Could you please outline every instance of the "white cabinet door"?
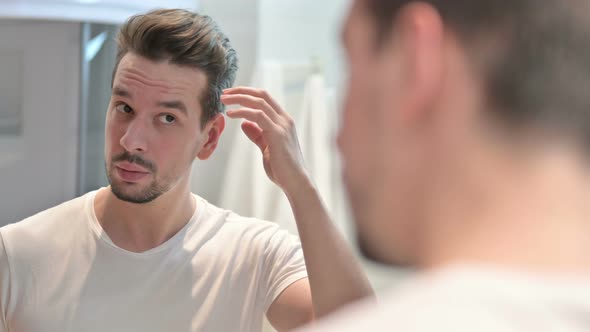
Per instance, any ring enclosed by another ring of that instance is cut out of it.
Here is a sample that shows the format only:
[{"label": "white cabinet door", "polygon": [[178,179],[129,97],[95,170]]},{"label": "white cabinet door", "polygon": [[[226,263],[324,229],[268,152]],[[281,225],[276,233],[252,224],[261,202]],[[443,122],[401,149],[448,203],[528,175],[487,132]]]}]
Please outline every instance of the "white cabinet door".
[{"label": "white cabinet door", "polygon": [[75,197],[77,168],[80,53],[80,24],[68,23],[0,20],[0,226],[18,221],[35,213]]}]

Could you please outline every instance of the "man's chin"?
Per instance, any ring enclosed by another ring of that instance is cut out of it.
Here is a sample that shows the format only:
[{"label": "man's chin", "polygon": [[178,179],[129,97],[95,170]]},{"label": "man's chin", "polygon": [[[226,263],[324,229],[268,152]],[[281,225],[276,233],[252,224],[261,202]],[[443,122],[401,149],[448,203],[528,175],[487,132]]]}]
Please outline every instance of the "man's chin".
[{"label": "man's chin", "polygon": [[388,250],[382,248],[373,241],[370,240],[365,236],[357,232],[357,244],[361,255],[369,261],[380,265],[384,265],[396,267],[405,268],[413,266],[413,264],[407,259],[405,259],[395,253]]},{"label": "man's chin", "polygon": [[[138,184],[121,185],[117,184],[111,184],[111,191],[119,200],[130,203],[137,204],[144,204],[149,203],[153,201],[159,197],[163,193],[150,188],[144,189],[140,189]],[[126,187],[128,188],[121,188]]]}]

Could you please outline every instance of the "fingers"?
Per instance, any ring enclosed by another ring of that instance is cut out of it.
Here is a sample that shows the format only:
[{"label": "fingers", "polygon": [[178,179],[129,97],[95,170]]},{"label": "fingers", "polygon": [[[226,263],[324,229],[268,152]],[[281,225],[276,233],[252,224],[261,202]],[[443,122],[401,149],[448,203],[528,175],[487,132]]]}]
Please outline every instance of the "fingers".
[{"label": "fingers", "polygon": [[275,129],[275,125],[273,121],[269,118],[267,114],[261,110],[257,109],[247,108],[240,108],[226,111],[227,116],[231,118],[240,118],[245,119],[256,124],[259,128],[265,131],[271,131]]},{"label": "fingers", "polygon": [[[284,110],[281,107],[272,97],[266,90],[249,87],[235,87],[223,90],[224,95],[249,95],[258,98],[263,99],[277,114],[281,115],[285,114]],[[250,105],[246,107],[251,107]]]},{"label": "fingers", "polygon": [[257,145],[261,150],[264,153],[268,145],[286,144],[283,148],[289,148],[289,142],[297,140],[294,126],[294,122],[291,116],[282,110],[278,104],[270,97],[266,91],[248,87],[238,87],[224,90],[222,101],[225,105],[229,105],[240,104],[242,108],[228,110],[226,113],[229,118],[239,118],[248,120],[242,124],[242,129],[249,139]]},{"label": "fingers", "polygon": [[238,104],[245,107],[249,108],[262,110],[273,122],[277,122],[279,118],[279,115],[265,99],[245,94],[225,94],[221,96],[221,101],[226,105],[231,105]]},{"label": "fingers", "polygon": [[242,123],[241,127],[243,131],[250,140],[257,145],[262,152],[266,149],[267,145],[266,141],[264,139],[263,132],[261,128],[255,123],[246,120]]}]

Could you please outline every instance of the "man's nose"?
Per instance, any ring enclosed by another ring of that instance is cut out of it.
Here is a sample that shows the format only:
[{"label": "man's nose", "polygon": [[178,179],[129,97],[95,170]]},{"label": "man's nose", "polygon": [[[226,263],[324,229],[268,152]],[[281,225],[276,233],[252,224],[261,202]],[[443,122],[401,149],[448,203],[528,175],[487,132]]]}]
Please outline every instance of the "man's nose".
[{"label": "man's nose", "polygon": [[120,139],[120,143],[123,148],[129,152],[143,153],[147,152],[147,141],[148,129],[143,120],[138,118],[130,122],[124,134]]}]

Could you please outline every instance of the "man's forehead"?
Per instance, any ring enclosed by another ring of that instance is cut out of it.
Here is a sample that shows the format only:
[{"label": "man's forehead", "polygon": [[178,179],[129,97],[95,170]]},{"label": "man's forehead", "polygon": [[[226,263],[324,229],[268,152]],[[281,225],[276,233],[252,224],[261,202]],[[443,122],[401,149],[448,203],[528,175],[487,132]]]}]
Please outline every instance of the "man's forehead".
[{"label": "man's forehead", "polygon": [[162,79],[157,75],[133,68],[128,68],[120,67],[115,78],[114,86],[126,90],[133,90],[136,88],[147,88],[156,89],[160,92],[165,93],[173,90],[175,85]]},{"label": "man's forehead", "polygon": [[175,64],[167,60],[162,60],[154,61],[133,53],[128,53],[122,58],[117,70],[115,79],[120,78],[127,80],[137,80],[150,85],[157,86],[165,86],[183,88],[193,88],[206,86],[207,78],[204,71],[195,67]]},{"label": "man's forehead", "polygon": [[121,66],[118,70],[115,79],[115,85],[118,86],[128,88],[134,85],[139,84],[154,88],[167,89],[171,88],[171,84],[165,80],[162,79],[156,74],[144,71],[135,67],[129,67],[129,68]]},{"label": "man's forehead", "polygon": [[146,71],[136,67],[132,67],[120,66],[115,77],[112,94],[117,96],[124,97],[132,97],[135,95],[144,97],[153,97],[158,99],[169,100],[167,99],[180,100],[191,104],[194,102],[199,103],[200,97],[203,89],[207,89],[207,85],[198,76],[192,75],[172,75],[166,74],[162,77],[155,72]]}]

